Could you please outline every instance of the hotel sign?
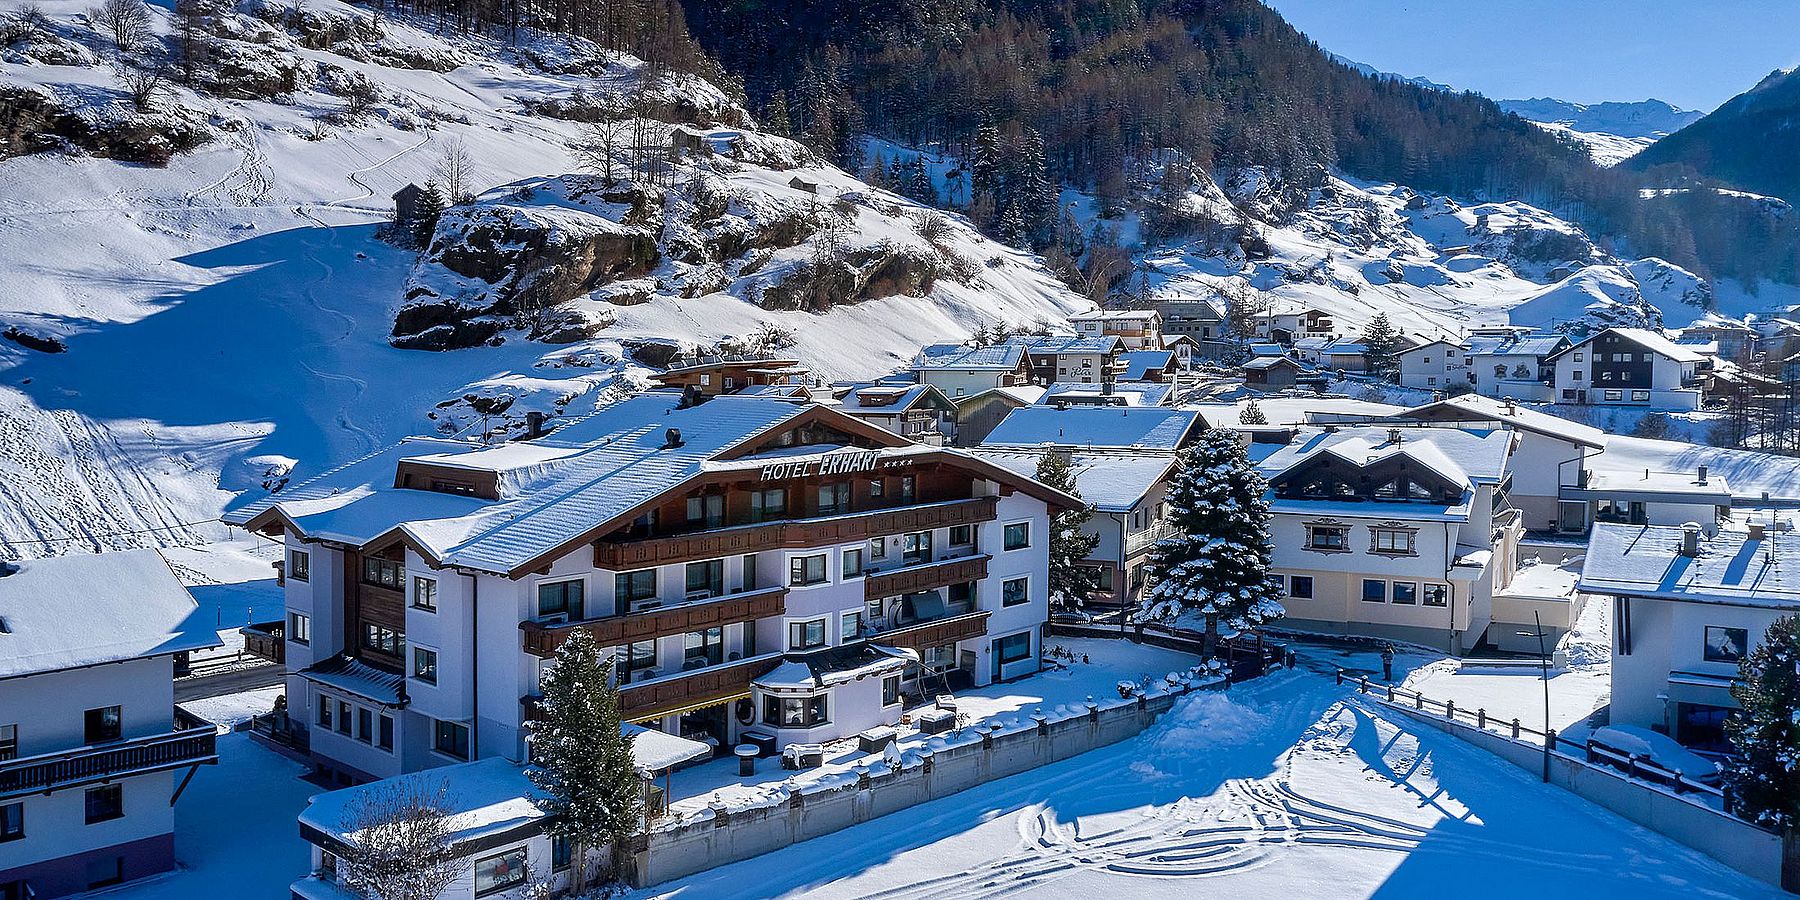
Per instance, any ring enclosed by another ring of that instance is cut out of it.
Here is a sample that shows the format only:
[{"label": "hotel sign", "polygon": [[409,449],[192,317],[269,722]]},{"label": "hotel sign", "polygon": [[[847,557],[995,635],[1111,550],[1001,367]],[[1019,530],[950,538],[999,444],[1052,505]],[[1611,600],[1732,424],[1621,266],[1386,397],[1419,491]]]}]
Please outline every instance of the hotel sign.
[{"label": "hotel sign", "polygon": [[829,454],[813,459],[785,461],[766,464],[760,468],[760,479],[765,481],[817,476],[831,476],[853,474],[872,471],[881,468],[892,468],[906,465],[911,460],[902,459],[883,462],[880,451],[856,451]]}]

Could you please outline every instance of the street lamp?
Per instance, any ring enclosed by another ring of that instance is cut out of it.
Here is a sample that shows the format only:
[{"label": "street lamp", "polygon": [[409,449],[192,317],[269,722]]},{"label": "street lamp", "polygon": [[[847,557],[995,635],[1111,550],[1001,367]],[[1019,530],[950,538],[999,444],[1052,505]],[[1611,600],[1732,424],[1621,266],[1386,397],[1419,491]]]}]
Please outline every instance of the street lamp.
[{"label": "street lamp", "polygon": [[1534,620],[1535,630],[1529,632],[1523,631],[1515,632],[1518,637],[1536,637],[1540,653],[1540,666],[1542,679],[1544,700],[1544,749],[1542,779],[1547,784],[1550,780],[1550,766],[1551,744],[1549,675],[1550,659],[1544,640],[1546,636],[1541,624],[1541,619],[1538,612],[1534,609]]}]

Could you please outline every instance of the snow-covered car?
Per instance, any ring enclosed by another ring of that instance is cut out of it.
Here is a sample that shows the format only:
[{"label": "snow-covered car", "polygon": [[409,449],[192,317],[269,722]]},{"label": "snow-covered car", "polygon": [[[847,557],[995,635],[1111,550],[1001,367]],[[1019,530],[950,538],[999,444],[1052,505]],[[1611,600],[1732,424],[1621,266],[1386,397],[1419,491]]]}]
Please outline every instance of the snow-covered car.
[{"label": "snow-covered car", "polygon": [[[1667,735],[1636,726],[1613,725],[1599,728],[1588,739],[1590,754],[1596,762],[1624,769],[1629,766],[1621,757],[1640,757],[1661,768],[1681,774],[1687,780],[1716,787],[1721,781],[1721,772],[1718,764],[1689,750]],[[1594,750],[1606,751],[1597,754]]]}]

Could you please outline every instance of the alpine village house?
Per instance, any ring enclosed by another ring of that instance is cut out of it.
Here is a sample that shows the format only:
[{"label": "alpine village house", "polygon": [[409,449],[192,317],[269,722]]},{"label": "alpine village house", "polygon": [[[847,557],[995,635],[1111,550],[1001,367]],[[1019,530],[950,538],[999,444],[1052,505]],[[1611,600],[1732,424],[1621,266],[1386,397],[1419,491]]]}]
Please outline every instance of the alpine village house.
[{"label": "alpine village house", "polygon": [[829,407],[773,396],[709,395],[691,388],[639,394],[532,438],[493,446],[434,438],[410,439],[235,510],[226,519],[285,542],[286,620],[267,627],[287,665],[288,737],[338,783],[352,784],[485,757],[528,760],[527,731],[541,675],[571,632],[585,629],[613,650],[623,719],[726,751],[747,742],[774,753],[790,744],[826,741],[898,721],[905,693],[932,693],[1037,672],[1047,608],[1048,518],[1076,499],[958,449],[917,444]]}]

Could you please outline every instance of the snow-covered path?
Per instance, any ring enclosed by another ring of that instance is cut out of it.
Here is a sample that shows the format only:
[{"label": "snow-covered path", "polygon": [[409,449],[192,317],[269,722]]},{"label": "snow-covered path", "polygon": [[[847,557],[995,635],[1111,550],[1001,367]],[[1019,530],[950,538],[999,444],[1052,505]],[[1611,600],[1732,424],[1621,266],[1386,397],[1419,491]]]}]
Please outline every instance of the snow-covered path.
[{"label": "snow-covered path", "polygon": [[1221,893],[1242,897],[1428,896],[1453,891],[1459,898],[1516,896],[1753,897],[1779,894],[1699,854],[1533,779],[1489,755],[1394,715],[1313,673],[1291,671],[1219,694],[1190,697],[1150,731],[1136,739],[797,846],[642,892],[647,896],[693,898],[771,897],[969,898],[1021,894],[1037,897],[1185,897]]}]

